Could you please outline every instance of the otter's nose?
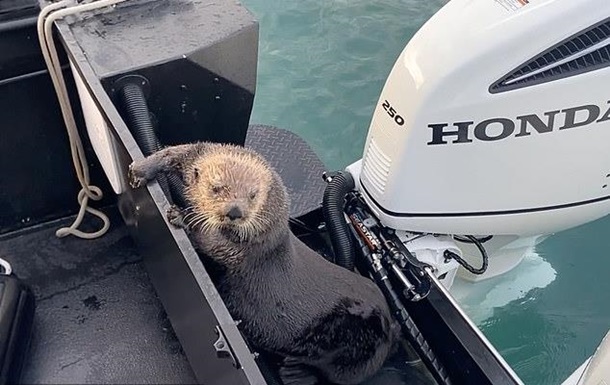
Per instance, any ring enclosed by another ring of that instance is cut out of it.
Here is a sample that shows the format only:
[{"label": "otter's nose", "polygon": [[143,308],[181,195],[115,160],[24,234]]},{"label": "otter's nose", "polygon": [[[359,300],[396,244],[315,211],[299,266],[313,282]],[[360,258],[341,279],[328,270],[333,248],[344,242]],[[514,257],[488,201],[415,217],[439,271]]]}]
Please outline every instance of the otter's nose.
[{"label": "otter's nose", "polygon": [[230,220],[234,220],[238,219],[242,217],[242,213],[240,209],[236,206],[235,206],[231,208],[226,215]]}]

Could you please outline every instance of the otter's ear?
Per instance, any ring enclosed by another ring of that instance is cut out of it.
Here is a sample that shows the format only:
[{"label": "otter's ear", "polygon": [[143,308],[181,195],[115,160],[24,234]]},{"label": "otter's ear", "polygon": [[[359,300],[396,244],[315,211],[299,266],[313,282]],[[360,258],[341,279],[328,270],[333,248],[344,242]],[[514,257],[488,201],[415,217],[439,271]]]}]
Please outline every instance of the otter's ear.
[{"label": "otter's ear", "polygon": [[187,185],[192,185],[196,183],[199,179],[199,170],[193,164],[193,162],[189,162],[189,164],[182,164],[179,171],[183,182]]}]

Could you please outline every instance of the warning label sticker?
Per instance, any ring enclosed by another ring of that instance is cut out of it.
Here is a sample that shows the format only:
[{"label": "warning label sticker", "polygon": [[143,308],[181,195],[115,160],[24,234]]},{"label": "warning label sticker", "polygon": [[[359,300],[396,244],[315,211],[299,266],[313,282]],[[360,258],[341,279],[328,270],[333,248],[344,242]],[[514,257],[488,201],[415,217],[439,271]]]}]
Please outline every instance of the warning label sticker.
[{"label": "warning label sticker", "polygon": [[509,11],[515,11],[528,4],[530,0],[493,0],[497,3]]}]

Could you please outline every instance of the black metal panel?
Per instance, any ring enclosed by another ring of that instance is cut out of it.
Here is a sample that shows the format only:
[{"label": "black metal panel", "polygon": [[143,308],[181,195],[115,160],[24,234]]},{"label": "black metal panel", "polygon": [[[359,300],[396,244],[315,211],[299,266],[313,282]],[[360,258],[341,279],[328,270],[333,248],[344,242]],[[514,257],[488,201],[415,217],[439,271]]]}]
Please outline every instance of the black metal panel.
[{"label": "black metal panel", "polygon": [[[18,76],[46,69],[38,41],[35,27],[36,23],[35,17],[38,11],[37,7],[27,7],[17,10],[6,10],[3,14],[2,7],[3,2],[0,2],[0,51],[2,54],[0,57],[0,82]],[[24,18],[24,12],[30,16]]]},{"label": "black metal panel", "polygon": [[90,64],[98,78],[103,79],[140,68],[145,68],[183,58],[188,58],[202,67],[207,68],[250,92],[254,91],[256,74],[258,33],[258,24],[248,10],[237,2],[232,2],[221,0],[197,1],[189,0],[130,0],[112,7],[95,11],[96,17],[77,17],[70,20],[70,27],[79,45],[86,54]]},{"label": "black metal panel", "polygon": [[[0,26],[0,130],[0,234],[47,220],[62,217],[74,212],[77,208],[76,196],[80,188],[72,164],[67,135],[55,93],[39,49],[34,19],[24,24],[5,29]],[[110,191],[106,178],[97,163],[84,135],[88,158],[91,162],[91,181],[106,191]],[[77,122],[82,126],[78,99],[73,91],[71,97],[75,107]],[[69,90],[75,89],[66,69]],[[109,195],[101,204],[109,204],[115,200]]]},{"label": "black metal panel", "polygon": [[37,0],[3,0],[0,4],[0,16],[2,21],[7,20],[12,20],[22,18],[25,16],[29,16],[33,13],[37,13],[38,5]]},{"label": "black metal panel", "polygon": [[[173,61],[127,73],[131,75],[140,75],[148,80],[148,104],[150,112],[154,115],[159,139],[165,145],[177,144],[200,140],[240,144],[244,143],[254,96],[251,92],[240,87],[185,58],[179,58]],[[112,96],[120,83],[114,83],[127,74],[123,74],[102,80],[102,83]],[[114,100],[118,108],[122,107],[115,96]]]},{"label": "black metal panel", "polygon": [[150,86],[149,106],[157,121],[160,140],[166,145],[199,140],[205,140],[244,144],[255,91],[258,47],[258,25],[247,10],[236,3],[216,0],[204,3],[187,0],[169,0],[165,1],[135,0],[119,4],[113,12],[99,11],[97,17],[73,19],[70,27],[80,48],[84,51],[94,72],[111,95],[117,86],[115,82],[126,75],[137,74],[146,77]]},{"label": "black metal panel", "polygon": [[[256,379],[259,373],[245,373],[243,367],[253,370],[256,366],[253,358],[237,328],[235,321],[231,318],[197,254],[192,248],[190,242],[182,230],[172,228],[168,224],[164,214],[169,205],[157,183],[151,186],[123,194],[120,198],[121,211],[142,254],[146,256],[147,269],[168,314],[195,373],[200,382],[211,385],[264,383],[261,376],[258,381],[248,380],[249,375]],[[219,358],[213,344],[221,337],[217,332],[217,326],[234,352],[235,363],[231,358]],[[123,166],[127,166],[131,161],[131,156],[125,152],[121,156]]]}]

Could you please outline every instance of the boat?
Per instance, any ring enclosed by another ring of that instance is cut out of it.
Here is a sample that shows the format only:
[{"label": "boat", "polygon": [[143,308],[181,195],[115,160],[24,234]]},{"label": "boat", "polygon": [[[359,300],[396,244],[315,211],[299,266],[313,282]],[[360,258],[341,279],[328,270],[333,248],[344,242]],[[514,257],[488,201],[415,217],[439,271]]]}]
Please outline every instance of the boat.
[{"label": "boat", "polygon": [[[350,259],[358,272],[376,281],[387,296],[411,349],[399,351],[368,384],[519,384],[523,383],[455,300],[450,290],[457,279],[476,281],[505,273],[519,264],[525,251],[550,233],[608,214],[604,190],[566,190],[586,197],[524,212],[522,204],[553,197],[542,188],[536,196],[519,197],[488,191],[489,202],[469,198],[483,173],[492,187],[502,189],[515,175],[494,171],[526,143],[564,145],[574,140],[560,137],[578,132],[583,142],[601,139],[606,113],[604,97],[554,106],[551,99],[538,106],[523,99],[521,92],[554,92],[558,84],[598,81],[607,74],[606,61],[586,64],[607,46],[608,34],[582,46],[541,66],[539,57],[605,28],[610,6],[601,0],[585,0],[594,12],[562,0],[510,0],[479,2],[452,0],[428,22],[408,44],[388,78],[373,117],[363,159],[340,171],[328,170],[305,140],[282,128],[249,124],[256,88],[258,22],[244,6],[236,2],[185,0],[101,0],[84,3],[4,0],[0,5],[0,93],[4,135],[0,145],[0,247],[6,292],[0,304],[0,328],[3,332],[3,383],[146,383],[279,384],[277,359],[249,344],[224,304],[206,270],[205,261],[196,253],[184,231],[171,225],[165,214],[170,204],[180,202],[179,181],[159,180],[136,190],[128,184],[129,164],[166,146],[199,141],[240,144],[261,152],[280,173],[291,195],[291,230],[324,257],[341,264]],[[597,384],[608,379],[607,340],[564,384]],[[554,28],[535,43],[521,44],[531,33],[533,20],[553,25],[568,13],[581,15],[570,27]],[[330,185],[340,188],[339,212],[329,213],[323,201]],[[606,155],[602,151],[591,153],[583,167],[597,172]],[[534,155],[521,161],[533,166],[519,175],[526,179],[537,172]],[[498,109],[510,96],[520,100],[509,113]],[[572,67],[572,61],[585,64],[573,73],[557,75],[562,66]],[[448,94],[443,104],[423,103],[446,94],[447,89],[459,90],[459,94]],[[461,183],[451,183],[451,195],[437,190],[453,180],[458,169]],[[420,193],[403,198],[414,186],[424,186]],[[337,233],[347,234],[349,245],[339,243]],[[475,268],[479,251],[486,268]],[[472,163],[491,168],[473,172]],[[500,53],[508,49],[515,56],[510,60]],[[452,197],[442,201],[436,194]]]}]

